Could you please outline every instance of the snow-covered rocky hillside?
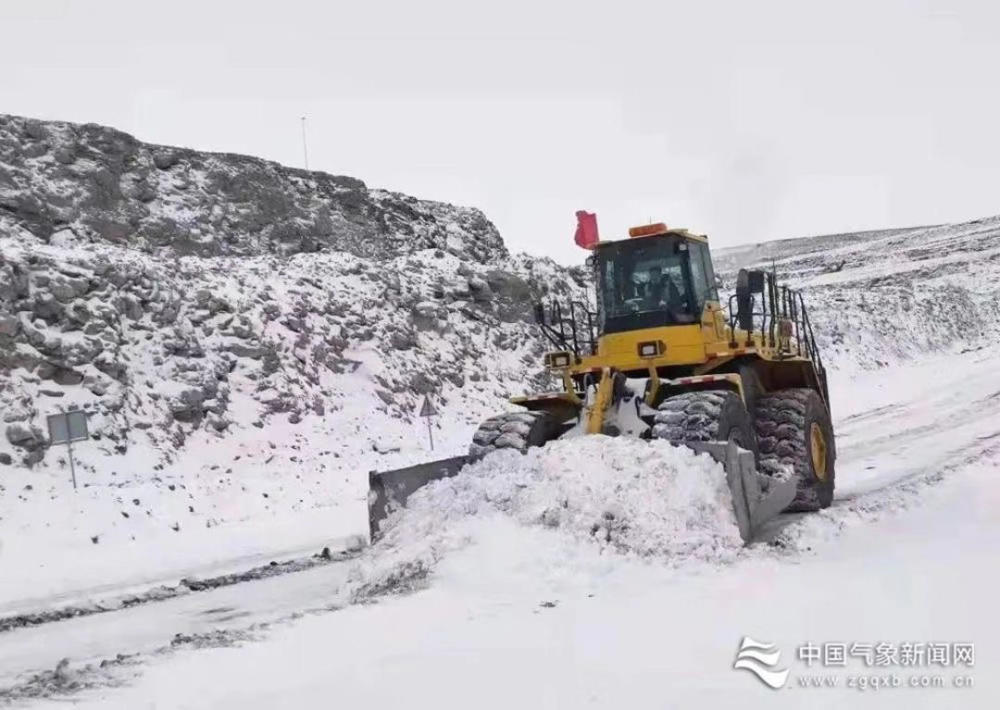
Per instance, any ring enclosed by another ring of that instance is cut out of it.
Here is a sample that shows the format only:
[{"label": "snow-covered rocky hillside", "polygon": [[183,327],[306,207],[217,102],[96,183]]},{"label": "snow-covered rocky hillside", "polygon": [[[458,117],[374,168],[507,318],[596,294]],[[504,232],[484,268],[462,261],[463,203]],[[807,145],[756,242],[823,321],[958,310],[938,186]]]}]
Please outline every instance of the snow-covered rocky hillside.
[{"label": "snow-covered rocky hillside", "polygon": [[16,225],[45,241],[65,229],[84,240],[106,242],[156,254],[213,256],[311,253],[327,248],[367,257],[388,257],[429,248],[440,248],[462,258],[485,263],[507,255],[497,230],[480,211],[420,200],[400,194],[368,189],[359,179],[291,168],[249,156],[208,153],[141,143],[129,135],[107,127],[43,121],[0,115],[0,223],[9,229]]},{"label": "snow-covered rocky hillside", "polygon": [[[0,116],[0,519],[0,538],[57,532],[89,547],[165,534],[175,536],[241,519],[358,503],[364,493],[356,473],[427,455],[428,436],[415,415],[422,397],[430,394],[443,415],[435,420],[437,449],[463,449],[477,422],[506,408],[505,397],[544,383],[541,338],[530,322],[532,299],[579,289],[573,274],[549,261],[509,255],[495,227],[478,211],[366,188],[359,180],[297,170],[253,158],[145,145],[113,129]],[[45,415],[75,407],[88,411],[91,441],[75,446],[79,492],[72,491],[65,447],[50,448]]]},{"label": "snow-covered rocky hillside", "polygon": [[715,256],[717,270],[725,274],[727,285],[732,286],[737,268],[775,268],[782,282],[804,290],[809,312],[825,359],[839,369],[869,369],[938,352],[978,347],[1000,339],[1000,216],[965,223],[783,240],[721,250]]}]

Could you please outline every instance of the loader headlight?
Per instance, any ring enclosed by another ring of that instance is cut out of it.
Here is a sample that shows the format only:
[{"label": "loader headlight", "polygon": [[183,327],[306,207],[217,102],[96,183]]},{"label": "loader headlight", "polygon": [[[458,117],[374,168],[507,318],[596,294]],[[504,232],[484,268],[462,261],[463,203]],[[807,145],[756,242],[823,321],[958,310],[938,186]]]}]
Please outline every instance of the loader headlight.
[{"label": "loader headlight", "polygon": [[572,361],[570,353],[566,352],[557,352],[546,354],[545,359],[546,366],[550,368],[556,369],[569,367]]},{"label": "loader headlight", "polygon": [[639,343],[637,347],[639,357],[644,358],[650,358],[659,356],[665,350],[662,341],[648,341]]}]

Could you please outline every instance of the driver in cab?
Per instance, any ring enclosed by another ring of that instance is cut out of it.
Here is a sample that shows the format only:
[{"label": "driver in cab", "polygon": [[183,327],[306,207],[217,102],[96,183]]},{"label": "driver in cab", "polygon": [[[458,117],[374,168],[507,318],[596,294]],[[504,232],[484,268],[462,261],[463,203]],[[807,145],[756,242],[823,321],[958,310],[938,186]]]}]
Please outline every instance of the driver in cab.
[{"label": "driver in cab", "polygon": [[657,266],[649,267],[644,300],[644,309],[649,310],[660,309],[663,305],[672,308],[679,308],[682,304],[681,294],[670,276],[662,273],[661,267]]}]

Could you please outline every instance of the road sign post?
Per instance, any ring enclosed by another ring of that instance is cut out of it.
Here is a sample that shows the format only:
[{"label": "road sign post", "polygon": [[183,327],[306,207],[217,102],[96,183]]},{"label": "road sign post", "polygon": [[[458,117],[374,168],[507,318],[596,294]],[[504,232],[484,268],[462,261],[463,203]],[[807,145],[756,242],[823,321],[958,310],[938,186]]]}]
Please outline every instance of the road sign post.
[{"label": "road sign post", "polygon": [[432,430],[431,418],[438,415],[437,411],[434,407],[428,395],[425,395],[419,414],[420,417],[425,418],[427,424],[430,448],[433,452],[434,446]]},{"label": "road sign post", "polygon": [[85,412],[77,410],[49,415],[47,419],[50,441],[52,445],[65,443],[68,448],[68,455],[73,486],[77,490],[77,481],[75,473],[75,464],[73,456],[72,443],[76,441],[83,441],[88,439],[87,416]]}]

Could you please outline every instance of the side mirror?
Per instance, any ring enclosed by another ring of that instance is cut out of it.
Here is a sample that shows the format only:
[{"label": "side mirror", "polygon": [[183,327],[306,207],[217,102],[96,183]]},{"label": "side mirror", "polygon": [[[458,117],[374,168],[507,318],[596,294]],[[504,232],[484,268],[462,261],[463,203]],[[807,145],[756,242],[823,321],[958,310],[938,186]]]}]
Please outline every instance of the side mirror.
[{"label": "side mirror", "polygon": [[755,273],[762,275],[762,272],[752,272],[742,268],[738,273],[736,282],[737,322],[739,329],[750,332],[753,328],[753,317],[752,313],[753,305],[753,292],[751,275]]},{"label": "side mirror", "polygon": [[764,271],[758,270],[751,270],[746,272],[748,275],[748,282],[750,293],[763,293],[765,288],[765,275]]},{"label": "side mirror", "polygon": [[542,302],[538,302],[533,305],[534,317],[536,324],[541,325],[545,325],[545,317],[544,306]]}]

